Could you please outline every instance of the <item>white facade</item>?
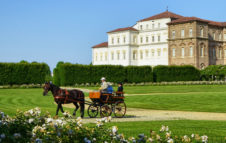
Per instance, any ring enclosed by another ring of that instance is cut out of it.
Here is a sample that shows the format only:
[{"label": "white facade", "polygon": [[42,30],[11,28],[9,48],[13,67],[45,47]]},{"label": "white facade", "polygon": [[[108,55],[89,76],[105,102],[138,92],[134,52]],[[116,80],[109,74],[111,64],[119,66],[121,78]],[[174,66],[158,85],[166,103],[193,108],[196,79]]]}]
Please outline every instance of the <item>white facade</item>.
[{"label": "white facade", "polygon": [[93,65],[124,65],[122,66],[135,65],[139,66],[142,65],[148,65],[152,66],[161,65],[168,65],[168,45],[167,41],[168,37],[168,27],[167,22],[168,24],[171,20],[170,16],[169,18],[163,18],[145,21],[139,21],[131,28],[135,29],[128,29],[124,28],[109,32],[108,33],[108,45],[104,47],[92,47],[92,61]]}]

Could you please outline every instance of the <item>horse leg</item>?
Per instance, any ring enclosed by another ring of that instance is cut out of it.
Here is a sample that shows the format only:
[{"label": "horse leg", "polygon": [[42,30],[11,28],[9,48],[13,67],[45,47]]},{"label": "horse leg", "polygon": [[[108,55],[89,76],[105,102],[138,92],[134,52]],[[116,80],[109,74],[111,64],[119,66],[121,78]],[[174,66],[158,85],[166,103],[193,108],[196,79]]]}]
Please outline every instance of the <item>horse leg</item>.
[{"label": "horse leg", "polygon": [[64,112],[61,102],[60,104],[60,109],[63,114]]},{"label": "horse leg", "polygon": [[77,103],[78,102],[73,102],[73,103],[76,107],[73,113],[73,116],[76,116],[76,111],[77,111],[79,107]]},{"label": "horse leg", "polygon": [[84,110],[85,106],[84,102],[81,102],[80,105],[80,110],[81,118],[85,117],[84,116]]},{"label": "horse leg", "polygon": [[57,116],[59,111],[60,105],[60,103],[57,104],[56,116]]}]

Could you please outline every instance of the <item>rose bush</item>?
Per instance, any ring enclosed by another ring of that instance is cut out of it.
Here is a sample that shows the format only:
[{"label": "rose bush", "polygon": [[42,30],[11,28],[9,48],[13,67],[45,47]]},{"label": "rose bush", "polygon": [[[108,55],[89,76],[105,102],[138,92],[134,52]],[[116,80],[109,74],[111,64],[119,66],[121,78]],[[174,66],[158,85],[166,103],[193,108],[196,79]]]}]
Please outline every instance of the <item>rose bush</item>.
[{"label": "rose bush", "polygon": [[100,119],[96,119],[96,125],[91,127],[86,125],[82,123],[82,119],[80,117],[75,119],[67,112],[64,113],[64,117],[56,118],[51,117],[49,113],[41,115],[41,112],[39,108],[35,108],[24,112],[18,110],[14,117],[10,117],[2,112],[0,112],[0,142],[8,143],[9,142],[18,142],[25,143],[23,142],[42,143],[51,142],[59,143],[57,142],[68,143],[76,142],[93,143],[97,143],[101,142],[108,143],[125,143],[129,142],[134,143],[144,143],[148,142],[157,143],[177,143],[181,142],[188,143],[208,143],[208,138],[206,135],[200,136],[196,134],[180,136],[175,135],[170,131],[168,126],[162,126],[159,131],[150,131],[150,135],[141,134],[136,137],[126,137],[122,134],[118,134],[118,127],[114,126],[110,128],[105,126],[105,122],[106,123],[111,121],[111,117],[107,117]]}]

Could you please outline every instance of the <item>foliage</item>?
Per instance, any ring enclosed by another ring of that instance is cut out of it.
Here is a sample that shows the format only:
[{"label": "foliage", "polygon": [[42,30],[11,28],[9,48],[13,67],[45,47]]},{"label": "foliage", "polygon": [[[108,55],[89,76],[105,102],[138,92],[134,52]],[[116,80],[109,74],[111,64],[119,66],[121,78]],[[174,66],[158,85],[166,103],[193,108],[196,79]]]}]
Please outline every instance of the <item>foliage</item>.
[{"label": "foliage", "polygon": [[106,77],[107,81],[114,82],[114,83],[121,82],[148,82],[152,81],[152,68],[149,66],[142,66],[140,67],[136,66],[132,66],[126,67],[114,65],[94,65],[96,66],[90,65],[71,64],[69,63],[59,63],[55,69],[54,70],[54,80],[53,80],[56,85],[63,85],[63,86],[67,85],[71,85],[89,83],[99,83],[101,77]]},{"label": "foliage", "polygon": [[40,143],[45,142],[62,142],[66,143],[79,142],[91,143],[100,142],[106,142],[119,143],[123,142],[128,143],[142,143],[151,142],[155,143],[160,142],[165,143],[182,142],[203,143],[207,143],[208,139],[207,135],[200,136],[197,134],[193,134],[190,136],[184,135],[186,136],[179,137],[175,135],[170,131],[168,126],[162,126],[159,131],[151,131],[149,135],[139,134],[138,137],[126,137],[122,134],[118,134],[118,128],[115,126],[108,128],[104,124],[111,121],[111,117],[107,117],[100,119],[96,120],[96,125],[92,127],[85,126],[82,122],[82,118],[73,119],[69,113],[65,112],[64,115],[66,117],[58,118],[52,118],[49,114],[41,115],[41,112],[39,108],[35,108],[24,112],[18,111],[14,117],[10,117],[2,112],[0,112],[0,142],[36,142]]},{"label": "foliage", "polygon": [[158,82],[167,81],[167,82],[174,81],[196,81],[200,79],[200,71],[194,67],[192,66],[187,65],[185,66],[158,66],[154,67],[153,71],[154,75],[154,81]]},{"label": "foliage", "polygon": [[153,80],[153,78],[152,67],[148,66],[138,66],[140,67],[134,66],[128,66],[126,67],[127,73],[127,79],[126,79],[128,83],[133,83],[133,82],[137,83],[146,82],[152,82]]},{"label": "foliage", "polygon": [[226,66],[224,65],[211,65],[205,68],[206,69],[201,70],[201,76],[203,80],[213,80],[211,81],[216,80],[225,80],[226,74]]},{"label": "foliage", "polygon": [[8,85],[19,84],[17,85],[24,84],[39,84],[44,83],[47,76],[50,76],[50,70],[48,65],[44,63],[27,63],[23,61],[20,63],[0,63],[0,85]]}]

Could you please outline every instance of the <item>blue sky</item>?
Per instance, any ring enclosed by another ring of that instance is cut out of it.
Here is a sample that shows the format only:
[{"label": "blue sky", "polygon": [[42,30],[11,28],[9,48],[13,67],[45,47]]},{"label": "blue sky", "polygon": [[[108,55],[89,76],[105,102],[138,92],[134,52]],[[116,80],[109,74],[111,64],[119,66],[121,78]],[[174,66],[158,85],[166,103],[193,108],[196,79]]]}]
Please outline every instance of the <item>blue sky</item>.
[{"label": "blue sky", "polygon": [[91,64],[91,47],[107,40],[107,32],[114,29],[124,27],[131,26],[141,19],[166,11],[166,7],[168,6],[169,11],[185,16],[193,16],[216,21],[226,21],[226,0],[0,0],[0,62],[17,62],[24,60],[30,62],[34,61],[46,63],[53,69],[58,61],[85,64]]}]

